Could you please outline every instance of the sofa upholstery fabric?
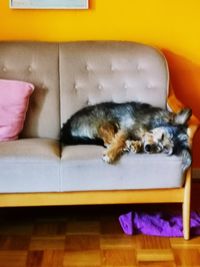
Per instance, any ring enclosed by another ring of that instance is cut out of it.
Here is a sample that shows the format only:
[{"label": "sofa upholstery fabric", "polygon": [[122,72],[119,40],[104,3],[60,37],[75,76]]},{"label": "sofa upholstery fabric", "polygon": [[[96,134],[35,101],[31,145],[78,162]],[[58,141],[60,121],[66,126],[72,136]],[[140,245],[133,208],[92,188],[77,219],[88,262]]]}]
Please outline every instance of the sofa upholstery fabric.
[{"label": "sofa upholstery fabric", "polygon": [[0,142],[0,192],[4,193],[27,192],[55,192],[60,190],[60,178],[59,174],[60,170],[60,147],[58,141],[52,139],[32,138],[27,139],[22,139],[14,141],[4,142]]},{"label": "sofa upholstery fabric", "polygon": [[64,148],[61,161],[61,190],[64,191],[110,190],[131,189],[163,188],[180,187],[184,183],[183,174],[181,170],[181,157],[173,156],[170,157],[163,154],[136,154],[132,153],[123,155],[119,161],[114,164],[105,164],[101,159],[104,148],[99,146],[83,145],[79,145],[77,146],[69,146]]}]

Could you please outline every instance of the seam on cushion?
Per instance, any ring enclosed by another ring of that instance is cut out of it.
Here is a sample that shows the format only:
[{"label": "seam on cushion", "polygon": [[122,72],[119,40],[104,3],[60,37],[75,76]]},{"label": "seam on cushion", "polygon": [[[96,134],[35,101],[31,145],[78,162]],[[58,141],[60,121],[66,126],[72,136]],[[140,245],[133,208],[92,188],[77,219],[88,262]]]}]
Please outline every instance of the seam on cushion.
[{"label": "seam on cushion", "polygon": [[62,183],[61,170],[62,166],[61,165],[61,161],[60,159],[59,166],[59,192],[61,192],[62,187]]},{"label": "seam on cushion", "polygon": [[[14,162],[15,161],[11,162],[7,161],[2,161],[2,163],[7,164],[13,165],[14,164],[29,164],[33,165],[31,164],[44,165],[50,165],[48,164],[53,162],[38,162],[40,161],[36,162],[30,162],[26,161]],[[59,163],[53,163],[57,165]],[[1,162],[0,164],[1,166]]]}]

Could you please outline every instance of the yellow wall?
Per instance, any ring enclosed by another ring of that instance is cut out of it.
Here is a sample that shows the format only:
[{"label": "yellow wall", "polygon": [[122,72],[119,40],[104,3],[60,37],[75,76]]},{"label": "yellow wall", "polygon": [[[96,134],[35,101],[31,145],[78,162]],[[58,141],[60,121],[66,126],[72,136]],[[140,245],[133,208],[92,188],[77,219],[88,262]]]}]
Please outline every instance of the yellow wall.
[{"label": "yellow wall", "polygon": [[[57,41],[96,39],[130,40],[137,41],[157,46],[163,50],[169,62],[171,77],[176,92],[180,99],[186,104],[192,107],[196,115],[200,118],[200,23],[200,0],[140,0],[90,0],[90,10],[66,10],[11,10],[8,6],[8,0],[2,0],[0,3],[0,40],[34,40]],[[200,132],[195,139],[194,166],[200,168]]]}]

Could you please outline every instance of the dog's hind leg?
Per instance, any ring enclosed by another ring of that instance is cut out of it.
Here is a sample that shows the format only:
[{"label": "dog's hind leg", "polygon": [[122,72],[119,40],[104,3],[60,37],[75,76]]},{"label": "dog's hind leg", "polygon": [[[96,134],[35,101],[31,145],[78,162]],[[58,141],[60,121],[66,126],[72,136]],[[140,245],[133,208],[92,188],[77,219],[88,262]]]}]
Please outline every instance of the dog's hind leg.
[{"label": "dog's hind leg", "polygon": [[103,140],[104,144],[104,146],[108,147],[112,142],[112,141],[114,138],[117,131],[116,126],[112,125],[114,124],[108,123],[102,123],[98,129],[98,134],[100,139],[101,138]]},{"label": "dog's hind leg", "polygon": [[115,136],[112,141],[110,145],[105,152],[105,154],[103,156],[103,160],[108,163],[112,163],[116,161],[123,153],[126,146],[127,135],[124,131],[120,130]]}]

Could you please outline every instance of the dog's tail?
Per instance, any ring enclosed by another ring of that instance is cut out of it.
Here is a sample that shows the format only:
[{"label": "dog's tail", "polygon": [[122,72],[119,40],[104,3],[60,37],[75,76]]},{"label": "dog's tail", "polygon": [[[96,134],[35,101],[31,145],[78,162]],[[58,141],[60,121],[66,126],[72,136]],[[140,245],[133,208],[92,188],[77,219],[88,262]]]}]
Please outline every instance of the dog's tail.
[{"label": "dog's tail", "polygon": [[102,139],[98,138],[91,139],[87,137],[81,136],[76,136],[72,135],[71,130],[71,124],[69,119],[65,124],[64,122],[62,129],[61,127],[60,136],[60,140],[61,144],[66,145],[71,145],[86,144],[90,144],[104,146],[104,143]]},{"label": "dog's tail", "polygon": [[64,123],[61,129],[60,134],[60,142],[64,145],[69,145],[73,143],[73,137],[71,133],[71,126],[70,121],[66,121],[68,122]]}]

